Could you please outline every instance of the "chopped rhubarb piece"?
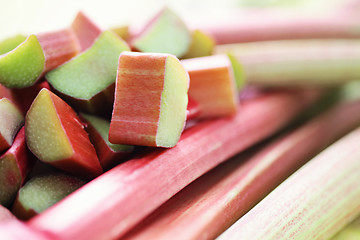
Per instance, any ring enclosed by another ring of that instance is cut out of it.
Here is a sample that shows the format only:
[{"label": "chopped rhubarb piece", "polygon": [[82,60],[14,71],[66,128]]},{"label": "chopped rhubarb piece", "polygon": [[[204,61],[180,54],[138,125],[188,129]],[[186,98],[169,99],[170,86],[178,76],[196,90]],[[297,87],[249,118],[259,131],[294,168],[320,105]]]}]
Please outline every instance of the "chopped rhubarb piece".
[{"label": "chopped rhubarb piece", "polygon": [[24,121],[24,118],[22,114],[18,109],[11,101],[6,98],[2,98],[1,100],[0,98],[0,152],[10,147],[11,146],[17,132],[22,125]]},{"label": "chopped rhubarb piece", "polygon": [[0,84],[1,84],[9,88],[18,88],[27,87],[33,85],[38,79],[41,75],[44,69],[45,62],[45,58],[44,53],[40,44],[36,36],[31,34],[27,39],[16,48],[12,51],[0,56]]},{"label": "chopped rhubarb piece", "polygon": [[80,10],[76,16],[72,23],[71,27],[75,33],[79,41],[81,49],[81,51],[83,51],[90,47],[98,37],[101,34],[102,30],[87,16],[82,12]]},{"label": "chopped rhubarb piece", "polygon": [[187,93],[189,85],[189,76],[180,62],[175,56],[167,54],[149,53],[141,53],[125,52],[120,55],[118,71],[116,82],[115,99],[114,106],[110,128],[109,139],[111,143],[163,147],[171,147],[175,146],[179,139],[185,125],[186,117],[186,110],[188,102],[188,97]]},{"label": "chopped rhubarb piece", "polygon": [[258,204],[221,235],[218,239],[328,239],[348,223],[360,214],[360,190],[359,186],[360,164],[360,150],[359,146],[360,132],[360,128],[358,128],[329,147],[307,163],[300,169],[288,178]]},{"label": "chopped rhubarb piece", "polygon": [[89,139],[87,134],[73,109],[57,96],[46,89],[42,89],[33,102],[26,116],[25,123],[26,140],[29,148],[39,160],[50,164],[56,167],[82,177],[91,178],[95,177],[101,174],[102,170],[94,148]]},{"label": "chopped rhubarb piece", "polygon": [[138,36],[133,37],[132,42],[132,46],[138,50],[142,52],[149,52],[168,53],[180,57],[187,52],[191,42],[191,36],[190,32],[184,23],[174,12],[167,8],[165,8],[160,12],[149,22]]},{"label": "chopped rhubarb piece", "polygon": [[191,43],[186,54],[182,56],[183,60],[185,58],[190,58],[208,56],[212,55],[215,45],[215,44],[214,40],[210,36],[203,32],[197,29],[193,31],[191,35],[192,39]]},{"label": "chopped rhubarb piece", "polygon": [[43,73],[65,62],[77,54],[79,50],[77,40],[72,30],[64,30],[55,32],[35,35],[31,35],[22,43],[12,51],[9,52],[0,56],[0,83],[9,88],[22,88],[31,86],[41,77]]},{"label": "chopped rhubarb piece", "polygon": [[46,89],[50,89],[48,82],[44,81],[40,83],[36,83],[35,85],[25,88],[17,89],[11,89],[10,92],[11,96],[14,100],[14,102],[19,108],[24,115],[26,115],[26,114],[29,109],[31,105],[31,104],[41,89],[46,88]]},{"label": "chopped rhubarb piece", "polygon": [[225,53],[230,52],[237,58],[244,68],[245,78],[247,82],[254,85],[267,86],[287,86],[310,85],[321,86],[338,85],[350,80],[360,79],[360,72],[358,67],[360,63],[360,43],[358,40],[348,39],[324,40],[293,40],[266,42],[262,42],[235,44],[219,46],[216,51],[218,53]]},{"label": "chopped rhubarb piece", "polygon": [[15,36],[5,39],[0,42],[0,55],[4,54],[14,49],[20,44],[24,41],[25,41],[26,37],[23,35],[15,35]]},{"label": "chopped rhubarb piece", "polygon": [[110,170],[87,184],[52,208],[31,219],[28,224],[35,229],[48,233],[58,239],[113,239],[121,236],[129,230],[142,219],[191,182],[209,170],[238,152],[269,136],[286,124],[309,105],[314,102],[314,95],[307,92],[291,92],[269,94],[246,102],[238,113],[233,117],[204,121],[184,132],[179,142],[174,148],[166,149],[158,148],[146,155],[136,157]]},{"label": "chopped rhubarb piece", "polygon": [[94,146],[101,165],[104,170],[107,170],[111,168],[124,161],[134,149],[134,146],[129,145],[113,144],[109,142],[108,138],[110,125],[109,121],[102,118],[90,115],[84,114],[79,115],[86,121],[86,129],[89,134],[89,137]]},{"label": "chopped rhubarb piece", "polygon": [[55,90],[57,94],[67,101],[70,105],[79,110],[92,113],[110,113],[112,108],[115,82],[119,56],[122,51],[129,49],[126,43],[110,31],[105,31],[98,37],[94,43],[88,50],[52,71],[47,74],[46,78],[50,84]]},{"label": "chopped rhubarb piece", "polygon": [[121,26],[110,29],[125,41],[129,41],[130,37],[129,27],[126,24],[125,26]]},{"label": "chopped rhubarb piece", "polygon": [[56,174],[51,174],[36,176],[27,181],[26,183],[19,191],[12,209],[12,211],[19,219],[26,220],[42,212],[67,196],[85,184],[84,180],[65,174],[58,173]]},{"label": "chopped rhubarb piece", "polygon": [[222,165],[200,178],[176,195],[154,212],[140,224],[135,227],[124,239],[204,239],[214,239],[255,205],[297,169],[312,157],[339,138],[355,128],[360,124],[360,101],[348,103],[343,103],[331,109],[295,130],[273,141],[261,149],[257,148],[253,150],[251,154],[240,155]]},{"label": "chopped rhubarb piece", "polygon": [[16,194],[20,187],[24,182],[34,162],[34,158],[33,157],[28,150],[26,146],[24,128],[22,128],[17,135],[10,149],[9,149],[4,153],[0,156],[0,204],[6,206],[10,206],[15,198]]},{"label": "chopped rhubarb piece", "polygon": [[190,78],[189,96],[199,103],[200,111],[200,117],[204,118],[207,117],[215,117],[233,115],[237,111],[238,105],[238,97],[234,74],[231,62],[228,56],[224,55],[217,55],[215,56],[211,56],[182,60],[182,63],[189,74]]}]

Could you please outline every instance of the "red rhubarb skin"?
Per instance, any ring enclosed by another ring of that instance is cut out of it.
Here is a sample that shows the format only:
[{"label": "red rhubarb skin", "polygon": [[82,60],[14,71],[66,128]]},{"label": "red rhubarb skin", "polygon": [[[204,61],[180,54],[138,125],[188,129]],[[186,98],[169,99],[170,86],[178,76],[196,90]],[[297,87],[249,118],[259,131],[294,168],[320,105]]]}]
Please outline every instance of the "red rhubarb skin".
[{"label": "red rhubarb skin", "polygon": [[80,45],[80,48],[81,52],[85,50],[91,46],[97,37],[101,34],[102,30],[91,20],[84,13],[80,11],[75,18],[71,26],[71,27],[76,35]]},{"label": "red rhubarb skin", "polygon": [[67,29],[54,32],[39,34],[36,35],[45,55],[45,65],[44,70],[45,72],[55,68],[78,54],[80,50],[80,47],[77,39],[72,29]]},{"label": "red rhubarb skin", "polygon": [[[24,184],[25,180],[33,166],[35,162],[35,159],[28,149],[26,145],[25,134],[24,128],[23,126],[17,134],[11,147],[5,152],[0,156],[0,161],[6,157],[8,161],[15,161],[16,163],[17,169],[10,169],[5,173],[3,173],[7,175],[7,184],[11,185],[13,192],[9,194],[14,196],[11,201],[15,199],[16,194],[20,187]],[[18,179],[17,175],[18,170],[20,173],[20,179]],[[8,203],[3,203],[6,204]]]},{"label": "red rhubarb skin", "polygon": [[0,223],[0,233],[1,239],[8,240],[22,240],[26,239],[31,240],[47,240],[52,239],[51,237],[37,231],[28,227],[25,223],[16,219],[10,219]]},{"label": "red rhubarb skin", "polygon": [[306,94],[294,92],[283,92],[270,94],[262,97],[247,101],[235,116],[203,122],[185,131],[177,145],[169,149],[156,149],[148,154],[136,157],[110,170],[72,194],[52,208],[33,218],[27,223],[34,228],[52,234],[58,239],[111,239],[122,236],[146,216],[195,179],[225,160],[277,131],[313,102],[316,97],[312,94]]},{"label": "red rhubarb skin", "polygon": [[0,99],[2,98],[6,98],[12,101],[13,103],[14,101],[14,99],[11,93],[11,90],[2,85],[0,85]]},{"label": "red rhubarb skin", "polygon": [[14,99],[14,103],[18,106],[21,112],[25,115],[29,109],[33,101],[39,92],[42,88],[50,89],[48,82],[44,81],[42,82],[26,88],[18,89],[12,89],[10,90],[12,95]]},{"label": "red rhubarb skin", "polygon": [[216,22],[199,23],[192,27],[200,29],[206,32],[214,38],[217,44],[225,44],[246,42],[278,40],[297,39],[342,38],[360,38],[360,25],[356,15],[338,13],[319,16],[303,16],[298,13],[289,11],[285,12],[280,10],[257,10],[255,11],[237,11]]},{"label": "red rhubarb skin", "polygon": [[0,132],[0,152],[1,152],[9,148],[10,146],[10,145],[2,135]]},{"label": "red rhubarb skin", "polygon": [[25,132],[24,127],[22,127],[17,134],[11,147],[8,151],[3,154],[9,154],[13,155],[16,160],[19,169],[22,177],[21,181],[21,185],[23,185],[26,178],[28,174],[33,166],[35,162],[35,158],[34,157],[28,149],[26,143]]},{"label": "red rhubarb skin", "polygon": [[108,170],[122,162],[125,161],[132,151],[129,151],[117,152],[110,148],[98,131],[88,122],[82,117],[81,119],[84,123],[85,121],[86,130],[88,133],[91,141],[94,146],[101,165],[104,170]]},{"label": "red rhubarb skin", "polygon": [[[48,162],[50,164],[56,167],[81,177],[88,178],[94,178],[102,173],[102,169],[98,160],[94,146],[91,143],[82,123],[73,109],[61,99],[57,96],[49,91],[50,96],[57,113],[58,117],[71,145],[73,150],[73,155],[69,158]],[[26,120],[25,122],[25,129],[26,127]]]},{"label": "red rhubarb skin", "polygon": [[115,99],[109,134],[109,142],[117,144],[139,145],[150,146],[157,146],[156,141],[156,135],[160,116],[161,96],[164,85],[164,78],[167,55],[161,54],[150,54],[140,57],[135,55],[121,54],[119,60],[119,64],[115,92]]},{"label": "red rhubarb skin", "polygon": [[187,120],[189,120],[196,119],[201,113],[200,107],[197,101],[196,101],[192,98],[189,95],[188,99],[187,114]]},{"label": "red rhubarb skin", "polygon": [[252,154],[240,155],[197,180],[167,202],[154,212],[140,224],[139,224],[127,235],[123,239],[188,239],[214,239],[254,206],[292,173],[326,147],[348,132],[360,125],[360,101],[351,103],[341,104],[307,124],[292,132],[273,141],[262,149],[255,149]]}]

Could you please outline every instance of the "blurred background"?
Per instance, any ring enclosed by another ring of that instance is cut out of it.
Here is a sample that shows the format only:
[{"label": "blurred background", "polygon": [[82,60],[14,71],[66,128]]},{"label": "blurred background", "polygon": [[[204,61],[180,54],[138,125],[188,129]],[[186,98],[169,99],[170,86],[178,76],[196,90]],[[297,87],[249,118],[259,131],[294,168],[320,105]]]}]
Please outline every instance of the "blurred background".
[{"label": "blurred background", "polygon": [[69,26],[78,11],[82,10],[92,19],[103,28],[115,27],[120,25],[129,24],[135,25],[145,21],[151,17],[163,7],[168,6],[178,13],[184,20],[190,24],[206,23],[220,21],[238,13],[241,8],[288,8],[292,13],[294,9],[297,14],[325,14],[358,1],[350,0],[241,0],[137,0],[69,0],[0,0],[0,39],[19,33],[25,34],[56,30]]}]

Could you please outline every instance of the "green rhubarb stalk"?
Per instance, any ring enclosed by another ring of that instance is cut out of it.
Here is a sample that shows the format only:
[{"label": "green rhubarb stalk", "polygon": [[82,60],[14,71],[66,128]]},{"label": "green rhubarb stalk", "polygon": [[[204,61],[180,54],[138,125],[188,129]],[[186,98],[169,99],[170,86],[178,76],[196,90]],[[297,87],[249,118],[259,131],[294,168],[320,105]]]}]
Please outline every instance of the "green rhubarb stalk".
[{"label": "green rhubarb stalk", "polygon": [[124,239],[174,239],[214,239],[250,209],[299,167],[327,146],[360,124],[360,101],[340,104],[295,130],[275,140],[261,149],[257,148],[255,154],[241,155],[231,160],[197,180],[179,193],[155,211],[146,219],[132,230]]},{"label": "green rhubarb stalk", "polygon": [[348,39],[324,40],[291,40],[264,42],[245,43],[219,46],[216,49],[216,53],[226,53],[231,52],[241,63],[244,69],[245,77],[246,81],[251,84],[270,87],[277,86],[312,85],[310,86],[337,85],[351,80],[360,79],[360,73],[360,41],[356,39]]},{"label": "green rhubarb stalk", "polygon": [[310,161],[286,180],[257,205],[221,235],[218,239],[277,239],[327,239],[331,237],[343,227],[360,214],[360,189],[358,181],[360,173],[360,149],[358,145],[360,137],[360,128],[358,128],[325,150]]}]

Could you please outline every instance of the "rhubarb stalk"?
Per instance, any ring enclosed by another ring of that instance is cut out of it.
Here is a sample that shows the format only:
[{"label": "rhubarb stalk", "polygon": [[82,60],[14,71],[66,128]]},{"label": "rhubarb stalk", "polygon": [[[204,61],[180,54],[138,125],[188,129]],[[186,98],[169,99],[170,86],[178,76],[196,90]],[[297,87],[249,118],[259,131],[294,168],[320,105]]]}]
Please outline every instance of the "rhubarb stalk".
[{"label": "rhubarb stalk", "polygon": [[245,42],[266,41],[292,39],[316,39],[339,38],[360,38],[360,25],[357,17],[353,15],[340,13],[318,16],[314,16],[303,14],[299,14],[299,12],[281,11],[258,10],[256,11],[238,11],[214,22],[208,21],[204,24],[199,24],[192,27],[201,29],[214,38],[217,44],[224,44]]},{"label": "rhubarb stalk", "polygon": [[299,167],[327,146],[360,124],[360,101],[343,104],[342,103],[316,118],[309,123],[267,145],[261,150],[249,156],[240,155],[220,166],[199,179],[180,192],[154,212],[140,224],[135,227],[124,239],[197,239],[213,239],[229,227]]},{"label": "rhubarb stalk", "polygon": [[294,40],[248,43],[221,46],[216,49],[217,53],[231,52],[240,62],[244,69],[245,77],[246,81],[250,84],[265,86],[272,86],[317,85],[337,85],[353,79],[360,79],[360,71],[358,67],[360,64],[360,41],[352,39],[338,39],[336,40]]},{"label": "rhubarb stalk", "polygon": [[360,173],[360,149],[358,145],[360,137],[360,128],[358,128],[325,150],[310,161],[286,180],[257,205],[220,236],[219,239],[277,239],[328,239],[358,215],[360,214],[360,190],[358,181]]},{"label": "rhubarb stalk", "polygon": [[292,118],[301,112],[305,107],[314,102],[315,95],[309,92],[278,92],[247,101],[234,117],[223,118],[210,121],[205,121],[185,131],[177,145],[169,149],[156,149],[143,156],[139,156],[114,168],[103,174],[40,215],[36,216],[28,222],[30,226],[41,231],[49,233],[59,239],[111,239],[123,235],[141,220],[176,193],[198,177],[225,160],[261,140],[269,136],[289,122]]}]

